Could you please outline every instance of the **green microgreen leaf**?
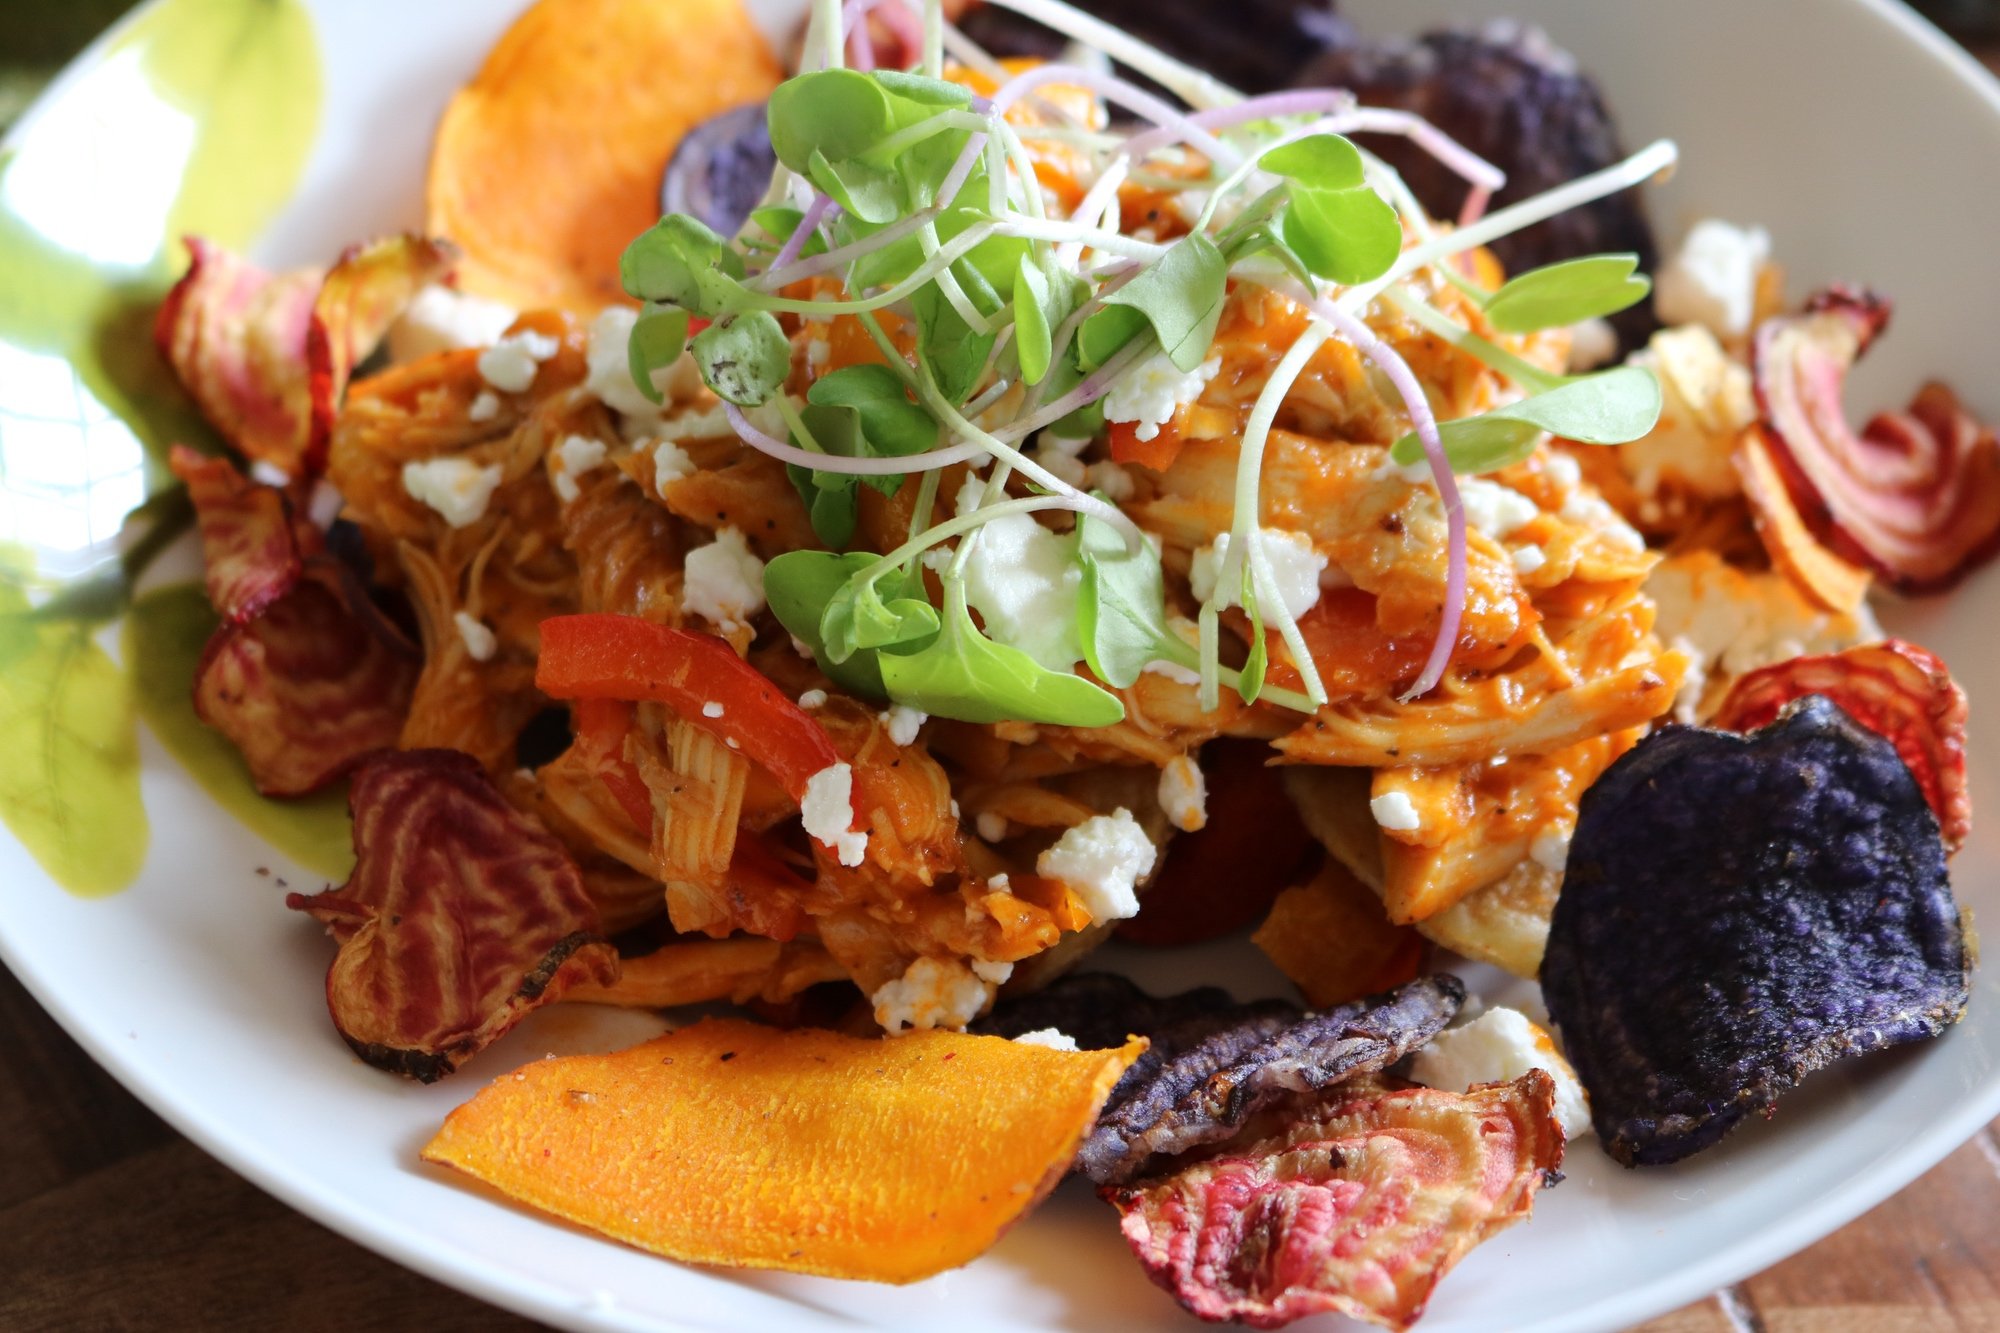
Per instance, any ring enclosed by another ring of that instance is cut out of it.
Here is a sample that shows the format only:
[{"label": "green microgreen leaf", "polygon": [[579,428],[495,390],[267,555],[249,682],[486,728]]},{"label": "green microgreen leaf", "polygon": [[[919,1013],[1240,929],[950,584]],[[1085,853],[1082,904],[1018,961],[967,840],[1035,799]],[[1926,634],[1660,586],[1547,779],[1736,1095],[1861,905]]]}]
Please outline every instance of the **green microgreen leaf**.
[{"label": "green microgreen leaf", "polygon": [[1100,679],[1121,690],[1135,683],[1148,663],[1159,659],[1178,660],[1185,648],[1168,628],[1160,549],[1149,537],[1138,550],[1129,549],[1123,536],[1108,524],[1086,515],[1079,518],[1076,531],[1078,558],[1084,573],[1078,601],[1078,625],[1087,664]]},{"label": "green microgreen leaf", "polygon": [[[911,299],[917,325],[916,349],[943,395],[955,405],[966,402],[984,375],[997,335],[975,332],[934,282],[918,290]],[[968,295],[978,304],[978,292],[968,289]],[[982,280],[978,286],[991,293]]]},{"label": "green microgreen leaf", "polygon": [[628,369],[637,387],[648,400],[656,404],[664,403],[664,395],[654,381],[654,373],[673,365],[687,345],[690,317],[686,310],[676,306],[649,303],[642,311],[633,328],[628,341]]},{"label": "green microgreen leaf", "polygon": [[1053,725],[1084,727],[1110,726],[1124,719],[1124,707],[1116,696],[1077,675],[1050,670],[1022,651],[987,639],[972,622],[961,582],[947,583],[941,633],[928,647],[903,655],[882,655],[877,661],[890,698],[933,715],[977,723],[1017,720]]},{"label": "green microgreen leaf", "polygon": [[741,256],[710,228],[688,216],[677,214],[665,217],[632,241],[621,256],[621,278],[625,291],[643,301],[677,305],[706,318],[716,319],[739,304],[744,270]]},{"label": "green microgreen leaf", "polygon": [[1368,184],[1360,152],[1341,135],[1312,135],[1264,154],[1259,165],[1289,179],[1291,199],[1280,230],[1287,244],[1314,274],[1348,286],[1370,281],[1386,272],[1400,253],[1403,237],[1400,219],[1394,208]]},{"label": "green microgreen leaf", "polygon": [[1015,316],[1015,349],[1025,384],[1039,384],[1049,373],[1053,359],[1053,331],[1069,318],[1088,295],[1088,285],[1056,263],[1051,250],[1033,249],[1019,257],[1012,296]]},{"label": "green microgreen leaf", "polygon": [[[1440,436],[1455,472],[1475,473],[1503,467],[1528,456],[1542,431],[1585,444],[1617,444],[1639,439],[1651,431],[1658,420],[1662,404],[1660,385],[1650,369],[1624,366],[1567,381],[1560,386],[1483,415],[1439,424]],[[1420,442],[1413,432],[1400,439],[1390,451],[1393,462],[1412,465],[1424,456]]]},{"label": "green microgreen leaf", "polygon": [[766,113],[773,148],[780,162],[801,175],[808,175],[815,152],[829,161],[843,161],[858,157],[898,127],[889,94],[877,78],[851,70],[833,69],[803,73],[783,82],[772,93]]},{"label": "green microgreen leaf", "polygon": [[1511,279],[1486,302],[1486,313],[1495,330],[1510,333],[1529,333],[1615,314],[1646,298],[1652,288],[1648,276],[1636,272],[1639,261],[1637,254],[1624,253],[1583,257],[1535,269]]},{"label": "green microgreen leaf", "polygon": [[761,406],[780,391],[791,369],[791,346],[775,316],[761,310],[726,314],[696,336],[692,343],[693,355],[707,386],[722,398],[741,407]]},{"label": "green microgreen leaf", "polygon": [[831,661],[844,663],[860,652],[921,644],[940,629],[937,611],[923,598],[921,580],[914,580],[906,590],[901,574],[891,570],[870,581],[849,581],[829,599],[819,623],[819,641],[824,645]]},{"label": "green microgreen leaf", "polygon": [[1184,372],[1191,372],[1207,358],[1225,301],[1229,262],[1206,234],[1195,233],[1172,245],[1162,257],[1119,290],[1104,298],[1105,308],[1087,318],[1079,328],[1078,343],[1086,370],[1100,366],[1149,324],[1171,363]]},{"label": "green microgreen leaf", "polygon": [[1268,645],[1249,560],[1244,559],[1240,602],[1250,621],[1250,632],[1248,653],[1236,684],[1239,695],[1246,704],[1254,703],[1263,690],[1268,670]]},{"label": "green microgreen leaf", "polygon": [[[797,439],[794,443],[832,455],[851,457],[890,457],[920,453],[936,445],[939,428],[927,411],[908,400],[902,381],[885,366],[871,363],[844,368],[821,377],[810,389],[800,416],[811,440]],[[852,540],[858,515],[857,484],[866,484],[891,497],[900,489],[906,477],[902,473],[866,476],[788,464],[787,473],[809,509],[816,534],[832,548],[842,549]]]},{"label": "green microgreen leaf", "polygon": [[[887,699],[878,664],[879,650],[859,650],[843,661],[834,662],[821,635],[821,622],[829,602],[855,577],[877,561],[869,551],[842,555],[817,551],[797,551],[780,554],[765,567],[764,584],[767,603],[785,628],[812,649],[819,667],[841,688],[870,698]],[[899,600],[905,596],[904,576],[899,569],[883,574],[881,582],[892,599]]]},{"label": "green microgreen leaf", "polygon": [[807,175],[816,186],[834,199],[846,213],[870,223],[887,224],[897,220],[904,211],[904,192],[902,182],[894,171],[856,159],[845,159],[835,163],[816,150],[809,159]]}]

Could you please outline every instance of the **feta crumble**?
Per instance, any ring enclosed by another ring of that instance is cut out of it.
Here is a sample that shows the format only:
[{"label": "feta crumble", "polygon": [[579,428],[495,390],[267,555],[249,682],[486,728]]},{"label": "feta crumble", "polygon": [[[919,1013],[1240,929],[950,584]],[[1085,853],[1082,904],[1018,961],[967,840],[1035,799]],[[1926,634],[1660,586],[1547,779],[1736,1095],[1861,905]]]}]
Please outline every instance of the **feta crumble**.
[{"label": "feta crumble", "polygon": [[446,457],[404,463],[401,484],[408,495],[434,510],[453,528],[464,528],[483,517],[494,493],[504,477],[504,468],[498,463],[481,466],[463,458]]},{"label": "feta crumble", "polygon": [[[964,568],[967,601],[980,612],[988,636],[1028,654],[1035,662],[1054,671],[1071,672],[1083,655],[1076,617],[1083,570],[1073,558],[1070,539],[1038,524],[1031,514],[1014,514],[988,521],[965,539],[975,542]],[[983,484],[969,478],[968,488]]]},{"label": "feta crumble", "polygon": [[[604,310],[591,322],[587,337],[585,390],[623,417],[654,418],[660,413],[660,406],[647,398],[630,373],[629,340],[639,314],[628,307],[616,306]],[[671,366],[653,371],[654,387],[668,400],[690,391],[682,364],[693,365],[686,353]]]},{"label": "feta crumble", "polygon": [[1517,573],[1525,575],[1534,573],[1546,564],[1547,557],[1542,547],[1533,545],[1525,545],[1511,549],[1512,562]]},{"label": "feta crumble", "polygon": [[898,703],[878,716],[893,743],[901,747],[908,747],[914,743],[923,725],[928,719],[927,713]]},{"label": "feta crumble", "polygon": [[655,487],[663,499],[667,498],[667,489],[671,484],[693,475],[697,469],[693,459],[678,442],[668,439],[660,439],[653,448],[654,475]]},{"label": "feta crumble", "polygon": [[266,460],[259,459],[252,463],[249,470],[249,478],[260,485],[282,489],[290,485],[291,478],[289,473]]},{"label": "feta crumble", "polygon": [[492,659],[497,650],[497,637],[492,629],[465,611],[461,610],[454,613],[454,625],[469,656],[476,661],[484,662]]},{"label": "feta crumble", "polygon": [[1477,477],[1460,477],[1457,482],[1468,525],[1498,540],[1503,540],[1534,520],[1540,512],[1533,500],[1511,488]]},{"label": "feta crumble", "polygon": [[1015,965],[1010,962],[991,962],[973,958],[969,962],[970,969],[978,978],[995,986],[1003,984],[1011,977]]},{"label": "feta crumble", "polygon": [[481,377],[494,388],[507,393],[524,393],[534,382],[540,363],[552,358],[561,347],[557,339],[527,329],[517,334],[506,337],[480,353],[476,364]]},{"label": "feta crumble", "polygon": [[502,405],[499,396],[489,389],[480,391],[468,408],[468,419],[476,423],[484,423],[494,420],[499,415]]},{"label": "feta crumble", "polygon": [[1079,1049],[1074,1039],[1056,1028],[1044,1028],[1023,1033],[1012,1039],[1023,1044],[1041,1046],[1060,1051],[1074,1052]]},{"label": "feta crumble", "polygon": [[1552,821],[1538,831],[1531,843],[1530,857],[1538,865],[1556,874],[1564,873],[1573,829],[1569,824]]},{"label": "feta crumble", "polygon": [[825,705],[829,697],[827,691],[815,688],[807,690],[799,696],[797,702],[802,709],[813,710]]},{"label": "feta crumble", "polygon": [[1690,230],[1677,253],[1655,275],[1654,309],[1665,324],[1702,324],[1724,340],[1747,334],[1754,315],[1758,274],[1770,257],[1770,235],[1761,227],[1742,228],[1720,219],[1703,219]]},{"label": "feta crumble", "polygon": [[1136,882],[1153,869],[1157,850],[1128,809],[1121,807],[1111,815],[1096,815],[1069,829],[1037,858],[1036,871],[1042,876],[1060,881],[1079,897],[1096,922],[1129,918],[1138,913]]},{"label": "feta crumble", "polygon": [[554,451],[556,467],[552,475],[552,484],[558,495],[566,503],[572,503],[580,497],[581,492],[576,479],[596,469],[604,463],[608,451],[603,441],[586,436],[573,434],[566,437]]},{"label": "feta crumble", "polygon": [[1605,366],[1616,358],[1618,346],[1618,335],[1608,322],[1600,318],[1590,318],[1569,327],[1572,337],[1566,365],[1569,374],[1581,374]]},{"label": "feta crumble", "polygon": [[1136,494],[1137,484],[1129,470],[1116,462],[1107,461],[1089,465],[1086,471],[1086,484],[1089,489],[1100,491],[1114,503],[1124,503]]},{"label": "feta crumble", "polygon": [[1411,798],[1403,791],[1391,791],[1370,799],[1370,810],[1375,822],[1383,829],[1395,831],[1414,831],[1421,827],[1421,818]]},{"label": "feta crumble", "polygon": [[1158,800],[1170,823],[1181,832],[1193,832],[1205,827],[1207,821],[1205,776],[1193,756],[1181,755],[1173,758],[1162,768],[1158,786]]},{"label": "feta crumble", "polygon": [[1555,1112],[1567,1138],[1573,1141],[1591,1132],[1588,1101],[1575,1072],[1559,1052],[1549,1034],[1516,1009],[1495,1006],[1471,1022],[1440,1033],[1413,1057],[1408,1075],[1419,1084],[1451,1091],[1465,1091],[1482,1083],[1511,1081],[1538,1067],[1546,1072],[1556,1084]]},{"label": "feta crumble", "polygon": [[466,294],[436,283],[420,289],[391,328],[388,335],[390,357],[396,364],[438,353],[465,348],[490,346],[498,342],[518,317],[517,311],[505,304]]},{"label": "feta crumble", "polygon": [[992,812],[982,812],[976,817],[975,824],[976,831],[981,839],[990,843],[995,843],[1005,840],[1009,832],[1009,822],[1002,816]]},{"label": "feta crumble", "polygon": [[1163,659],[1157,659],[1146,664],[1143,669],[1145,673],[1159,675],[1175,683],[1185,686],[1197,686],[1200,682],[1200,675],[1197,670]]},{"label": "feta crumble", "polygon": [[751,551],[741,531],[733,526],[721,529],[712,543],[689,551],[684,563],[685,581],[683,595],[684,607],[716,625],[725,634],[743,627],[765,604],[763,584],[764,563]]},{"label": "feta crumble", "polygon": [[703,704],[701,712],[704,718],[713,719],[718,719],[724,716],[725,712],[724,704],[714,701],[708,701]]},{"label": "feta crumble", "polygon": [[1163,350],[1136,366],[1118,380],[1103,399],[1103,416],[1107,422],[1136,424],[1135,437],[1141,441],[1151,441],[1179,409],[1196,401],[1221,368],[1220,357],[1211,357],[1191,372],[1180,372]]},{"label": "feta crumble", "polygon": [[852,829],[854,818],[852,803],[853,774],[850,764],[840,762],[821,770],[809,777],[801,808],[802,823],[808,835],[835,852],[841,866],[860,866],[865,856],[867,834]]},{"label": "feta crumble", "polygon": [[942,1028],[962,1029],[991,1001],[992,987],[955,959],[918,958],[909,964],[902,976],[877,988],[871,996],[876,1022],[888,1033],[895,1034],[910,1030]]},{"label": "feta crumble", "polygon": [[[1261,527],[1261,546],[1269,561],[1281,602],[1295,620],[1317,603],[1321,593],[1320,577],[1330,562],[1317,551],[1307,535],[1279,528]],[[1205,605],[1216,595],[1218,579],[1229,554],[1230,534],[1225,532],[1194,552],[1189,573],[1192,592]],[[1241,587],[1233,581],[1217,602],[1219,608],[1241,606]]]}]

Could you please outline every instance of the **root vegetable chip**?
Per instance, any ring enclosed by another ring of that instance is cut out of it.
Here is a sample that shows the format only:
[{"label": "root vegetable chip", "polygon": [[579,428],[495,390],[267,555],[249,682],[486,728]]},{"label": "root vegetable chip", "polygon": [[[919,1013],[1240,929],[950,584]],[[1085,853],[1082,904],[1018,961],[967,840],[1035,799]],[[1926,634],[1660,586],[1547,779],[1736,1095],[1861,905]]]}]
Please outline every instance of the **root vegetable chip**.
[{"label": "root vegetable chip", "polygon": [[450,247],[406,235],[351,248],[330,271],[309,268],[275,275],[200,237],[188,237],[191,265],[163,303],[155,323],[155,342],[210,424],[243,456],[293,475],[323,466],[326,441],[349,373],[375,346],[418,288],[447,275],[454,257]]},{"label": "root vegetable chip", "polygon": [[418,662],[401,644],[371,630],[380,613],[348,599],[367,596],[343,577],[317,528],[297,517],[285,492],[248,481],[228,462],[178,447],[170,453],[170,467],[188,484],[201,532],[209,598],[224,622],[210,638],[196,672],[193,690],[195,713],[237,745],[260,792],[273,796],[303,795],[332,782],[373,752],[395,747],[414,691]]},{"label": "root vegetable chip", "polygon": [[1142,1173],[1152,1161],[1231,1139],[1259,1112],[1293,1113],[1316,1102],[1324,1090],[1356,1075],[1380,1071],[1426,1043],[1452,1019],[1464,999],[1464,988],[1456,978],[1442,974],[1415,981],[1387,994],[1287,1021],[1283,1015],[1260,1012],[1208,1035],[1143,1070],[1120,1087],[1079,1152],[1079,1165],[1095,1183],[1122,1183]]},{"label": "root vegetable chip", "polygon": [[682,135],[717,112],[765,99],[782,75],[777,62],[741,0],[541,0],[518,19],[491,51],[475,79],[455,95],[438,127],[427,180],[428,230],[453,239],[465,249],[463,279],[469,289],[526,310],[554,306],[585,314],[622,299],[618,260],[628,242],[659,219],[661,174]]},{"label": "root vegetable chip", "polygon": [[1419,1088],[1369,1093],[1331,1105],[1274,1138],[1183,1167],[1171,1174],[1101,1192],[1121,1212],[1123,1233],[1152,1278],[1199,1318],[1275,1328],[1307,1315],[1337,1313],[1401,1330],[1419,1318],[1436,1284],[1471,1248],[1530,1213],[1534,1195],[1562,1160],[1563,1136],[1553,1114],[1554,1088],[1547,1074],[1535,1069],[1512,1083],[1485,1085],[1462,1095]]},{"label": "root vegetable chip", "polygon": [[334,422],[352,372],[381,342],[419,290],[448,276],[458,257],[451,244],[405,233],[349,248],[328,274],[315,299],[305,336],[304,353],[308,377],[310,418],[305,457],[307,469],[315,474],[324,468]]},{"label": "root vegetable chip", "polygon": [[234,625],[255,618],[292,590],[304,569],[288,499],[280,489],[250,482],[226,459],[205,456],[178,444],[169,453],[169,467],[187,487],[196,515],[203,549],[206,593],[211,606],[226,623]]},{"label": "root vegetable chip", "polygon": [[230,251],[196,236],[187,238],[191,266],[165,299],[155,322],[155,342],[207,420],[230,445],[246,457],[291,472],[303,454],[310,404],[304,354],[306,331],[324,274],[320,269],[271,274]]},{"label": "root vegetable chip", "polygon": [[1773,564],[1820,607],[1842,614],[1853,614],[1865,600],[1871,580],[1868,571],[1841,558],[1818,540],[1795,504],[1767,435],[1754,424],[1741,435],[1732,457],[1760,539]]},{"label": "root vegetable chip", "polygon": [[1970,948],[1947,878],[1937,821],[1895,747],[1816,695],[1795,702],[1775,723],[1748,736],[1678,726],[1657,731],[1612,767],[1583,797],[1542,973],[1546,1003],[1591,1100],[1594,1124],[1611,1156],[1628,1165],[1675,1162],[1718,1141],[1746,1115],[1765,1108],[1812,1071],[1841,1058],[1936,1035],[1963,1015],[1969,992]]},{"label": "root vegetable chip", "polygon": [[1891,639],[1830,654],[1797,657],[1750,673],[1736,680],[1711,723],[1720,730],[1747,732],[1769,725],[1792,700],[1814,693],[1830,699],[1855,721],[1891,742],[1917,781],[1938,820],[1947,851],[1956,851],[1970,834],[1972,810],[1966,771],[1967,700],[1943,662],[1928,650],[1901,640]]},{"label": "root vegetable chip", "polygon": [[1419,973],[1425,950],[1425,939],[1413,928],[1390,923],[1380,899],[1336,861],[1328,858],[1313,879],[1282,891],[1252,939],[1316,1008],[1338,1005],[1408,982]]},{"label": "root vegetable chip", "polygon": [[423,1156],[477,1177],[518,1201],[671,1259],[900,1283],[915,1281],[969,1261],[988,1248],[1059,1179],[1113,1084],[1144,1047],[1136,1041],[1111,1051],[1067,1052],[998,1038],[930,1030],[870,1041],[814,1029],[776,1030],[737,1020],[709,1020],[617,1054],[545,1060],[503,1077],[451,1114]]},{"label": "root vegetable chip", "polygon": [[426,1082],[436,1081],[507,1031],[526,1013],[584,981],[608,986],[617,977],[617,952],[599,936],[599,916],[565,847],[531,817],[513,809],[470,756],[447,750],[413,750],[382,756],[359,772],[350,794],[357,865],[347,883],[314,896],[290,894],[286,906],[308,913],[325,925],[340,947],[326,979],[329,1008],[341,1036],[367,1063]]}]

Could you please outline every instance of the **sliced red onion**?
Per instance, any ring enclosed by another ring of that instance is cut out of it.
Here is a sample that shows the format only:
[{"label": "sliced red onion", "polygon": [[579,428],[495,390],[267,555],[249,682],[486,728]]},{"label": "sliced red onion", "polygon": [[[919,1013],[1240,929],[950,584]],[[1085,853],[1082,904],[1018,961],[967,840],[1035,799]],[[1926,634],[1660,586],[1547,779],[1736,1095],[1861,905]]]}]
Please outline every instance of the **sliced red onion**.
[{"label": "sliced red onion", "polygon": [[[852,262],[875,252],[921,229],[939,216],[939,209],[929,208],[917,212],[858,241],[783,265],[774,262],[752,284],[757,291],[776,291],[805,278],[839,269]],[[805,232],[803,225],[793,235],[802,237]]]},{"label": "sliced red onion", "polygon": [[775,273],[783,270],[797,258],[805,243],[823,223],[838,215],[839,209],[831,197],[822,192],[816,192],[812,202],[805,211],[799,223],[771,263],[767,271]]},{"label": "sliced red onion", "polygon": [[783,462],[822,471],[861,476],[883,476],[923,471],[969,461],[986,455],[988,451],[980,443],[972,442],[901,457],[853,457],[812,452],[779,440],[758,429],[736,405],[725,401],[724,410],[732,429],[745,444]]},{"label": "sliced red onion", "polygon": [[[1439,684],[1454,654],[1465,607],[1468,576],[1468,530],[1460,493],[1442,444],[1436,421],[1421,385],[1406,362],[1359,319],[1323,297],[1313,296],[1306,302],[1311,311],[1334,328],[1362,354],[1374,362],[1403,399],[1445,509],[1448,528],[1447,580],[1437,636],[1418,680],[1400,697],[1406,702],[1424,695]],[[1287,295],[1302,295],[1295,289]]]}]

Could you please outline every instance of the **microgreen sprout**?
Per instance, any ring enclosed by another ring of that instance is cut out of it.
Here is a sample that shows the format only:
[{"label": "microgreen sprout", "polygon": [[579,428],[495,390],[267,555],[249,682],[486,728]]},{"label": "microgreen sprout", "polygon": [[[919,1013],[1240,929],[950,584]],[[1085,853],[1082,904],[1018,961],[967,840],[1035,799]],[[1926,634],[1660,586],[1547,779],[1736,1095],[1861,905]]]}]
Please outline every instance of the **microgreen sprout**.
[{"label": "microgreen sprout", "polygon": [[[1674,163],[1671,143],[1490,215],[1483,208],[1505,177],[1412,113],[1359,106],[1341,89],[1304,89],[1248,98],[1057,0],[996,0],[1151,80],[1151,89],[1084,62],[1008,71],[946,21],[936,0],[913,13],[885,0],[814,0],[805,69],[773,92],[767,115],[779,173],[740,236],[725,239],[691,218],[670,215],[632,242],[621,266],[626,289],[645,303],[628,344],[632,376],[657,401],[656,376],[687,351],[742,442],[784,462],[826,550],[782,553],[765,567],[768,604],[841,687],[958,719],[1101,727],[1124,716],[1119,697],[1152,662],[1197,670],[1204,707],[1227,686],[1246,701],[1310,712],[1328,700],[1299,621],[1282,590],[1261,516],[1264,450],[1293,386],[1326,343],[1340,339],[1375,366],[1402,400],[1411,429],[1391,450],[1398,463],[1427,459],[1448,521],[1447,584],[1435,647],[1411,694],[1435,687],[1450,661],[1465,593],[1467,532],[1453,477],[1520,459],[1547,433],[1603,444],[1636,438],[1658,417],[1659,389],[1648,372],[1627,367],[1573,379],[1540,369],[1502,341],[1624,309],[1649,291],[1632,256],[1597,256],[1523,274],[1489,294],[1456,272],[1457,256],[1560,211],[1644,181]],[[1102,494],[1088,494],[1045,467],[1025,445],[1044,428],[1074,439],[1103,431],[1105,399],[1133,374],[1190,373],[1208,361],[1233,285],[1261,285],[1299,304],[1309,319],[1268,375],[1241,432],[1227,549],[1191,644],[1173,630],[1159,543]],[[1378,298],[1511,380],[1527,396],[1470,420],[1437,422],[1414,373],[1360,316]],[[1005,615],[984,626],[991,548],[1002,534],[1045,555],[1057,544],[1076,640],[1009,641]],[[1432,154],[1468,186],[1458,228],[1434,227],[1396,174],[1345,136],[1395,133]],[[883,362],[818,369],[796,386],[791,326],[857,321]],[[916,477],[908,540],[887,555],[854,550],[862,486],[895,496]],[[1129,185],[1181,195],[1193,225],[1160,241],[1122,230],[1120,191]],[[1060,150],[1082,193],[1073,210],[1052,207],[1037,176],[1036,149]],[[948,519],[932,522],[943,467],[992,465]],[[1075,89],[1139,117],[1127,134],[1062,109]],[[1239,606],[1250,631],[1240,667],[1223,666],[1223,609]],[[914,69],[882,69],[866,27],[875,12]],[[1456,284],[1488,338],[1430,302],[1441,282]],[[745,410],[771,405],[786,424],[783,440],[756,426]],[[1271,684],[1278,642],[1302,688]],[[1074,515],[1067,534],[1032,516]]]}]

